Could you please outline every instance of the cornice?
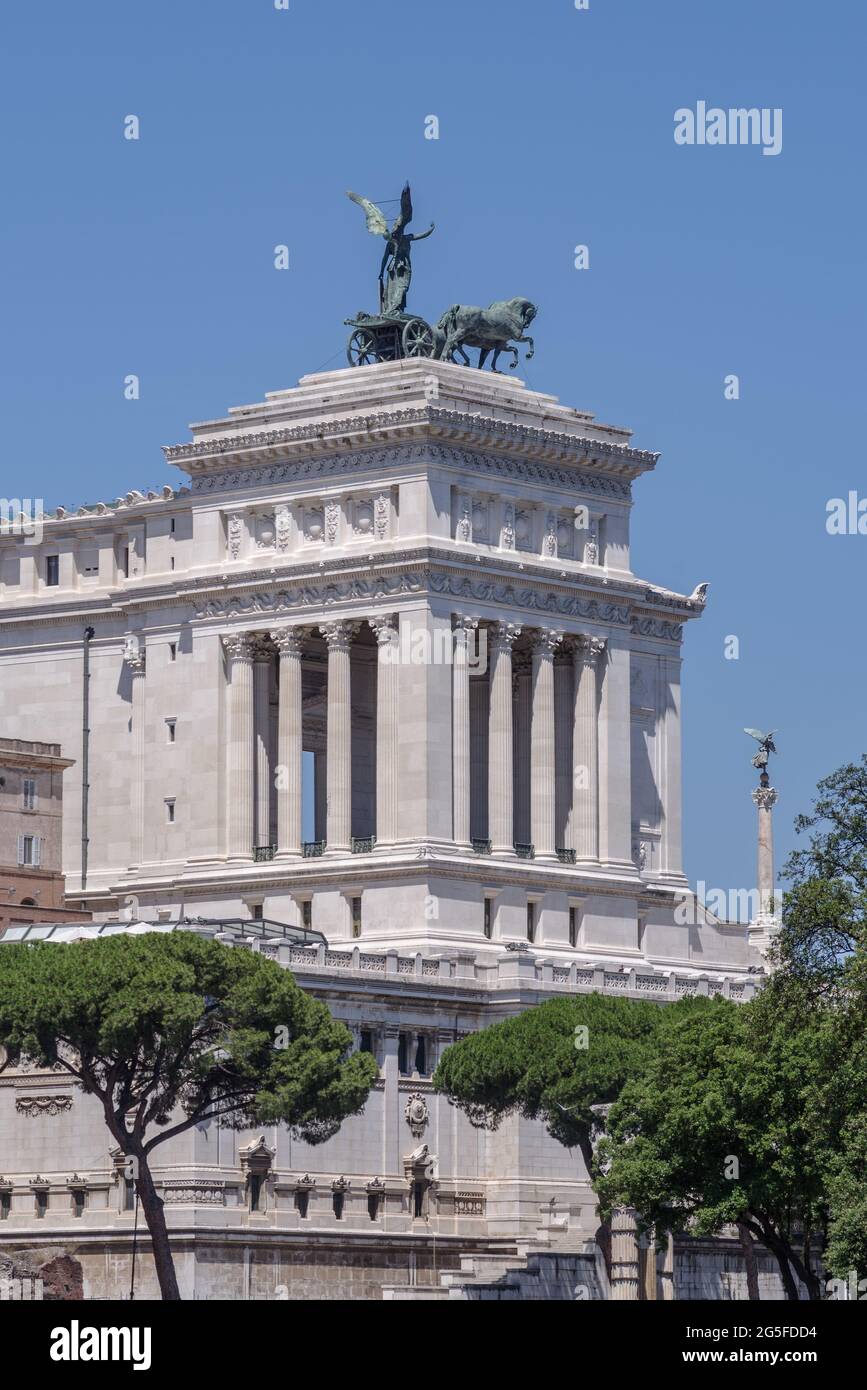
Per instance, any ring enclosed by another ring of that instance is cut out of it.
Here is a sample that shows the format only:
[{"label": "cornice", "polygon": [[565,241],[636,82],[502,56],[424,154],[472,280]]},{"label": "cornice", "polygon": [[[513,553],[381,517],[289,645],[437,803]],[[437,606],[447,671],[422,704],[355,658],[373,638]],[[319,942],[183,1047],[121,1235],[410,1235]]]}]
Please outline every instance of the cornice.
[{"label": "cornice", "polygon": [[195,496],[221,491],[231,491],[357,473],[371,474],[371,470],[418,464],[436,464],[468,471],[551,487],[582,491],[631,503],[631,472],[624,477],[614,475],[618,470],[592,472],[553,466],[551,462],[529,460],[523,454],[518,457],[432,443],[420,443],[313,455],[294,461],[283,460],[260,466],[193,476],[192,487]]},{"label": "cornice", "polygon": [[683,621],[702,614],[704,601],[656,589],[639,580],[610,580],[603,574],[568,572],[549,565],[515,557],[467,555],[459,548],[422,546],[383,550],[371,557],[352,556],[292,565],[205,576],[156,587],[124,588],[122,595],[94,598],[93,603],[12,609],[1,616],[5,625],[81,624],[98,616],[128,620],[132,613],[190,605],[197,620],[256,614],[288,613],[343,604],[367,604],[383,598],[429,593],[471,602],[518,608],[555,618],[570,617],[630,627],[635,636],[680,642]]},{"label": "cornice", "polygon": [[194,478],[230,460],[242,462],[299,447],[308,450],[318,446],[322,455],[333,451],[336,438],[355,445],[395,433],[400,437],[436,436],[456,442],[485,441],[499,451],[512,452],[551,462],[586,461],[603,463],[609,472],[631,478],[654,467],[660,454],[580,434],[500,420],[485,414],[459,411],[432,405],[373,411],[359,415],[259,431],[224,434],[209,440],[163,447],[167,461],[184,467]]}]

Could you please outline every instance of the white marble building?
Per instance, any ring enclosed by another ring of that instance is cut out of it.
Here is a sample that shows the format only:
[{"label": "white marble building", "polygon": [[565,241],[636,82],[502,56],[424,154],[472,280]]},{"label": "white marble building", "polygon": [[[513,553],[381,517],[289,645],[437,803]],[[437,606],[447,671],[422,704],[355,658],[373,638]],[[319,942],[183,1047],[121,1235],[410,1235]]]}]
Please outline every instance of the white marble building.
[{"label": "white marble building", "polygon": [[[302,1152],[284,1136],[267,1137],[268,1210],[245,1208],[245,1139],[190,1136],[173,1146],[163,1178],[183,1197],[171,1210],[191,1259],[183,1274],[189,1296],[238,1292],[252,1222],[264,1250],[337,1251],[334,1268],[358,1270],[357,1250],[376,1247],[379,1273],[363,1289],[409,1283],[429,1262],[431,1235],[451,1260],[533,1238],[543,1210],[560,1210],[573,1243],[593,1236],[592,1199],[577,1163],[533,1124],[482,1137],[430,1092],[429,1073],[447,1041],[558,991],[599,988],[666,1000],[690,990],[749,997],[757,958],[745,929],[682,910],[688,891],[681,860],[680,648],[684,623],[702,613],[703,590],[687,598],[634,576],[629,556],[632,483],[658,461],[615,428],[508,378],[437,362],[411,361],[306,376],[298,386],[192,427],[193,442],[165,450],[184,483],[45,519],[42,538],[0,537],[0,734],[59,743],[76,764],[65,790],[64,869],[73,899],[107,921],[127,902],[143,921],[262,919],[323,932],[327,949],[267,944],[379,1054],[383,1082],[364,1115],[321,1149]],[[31,1233],[31,1169],[69,1189],[49,1132],[22,1166],[0,1118],[0,1169],[18,1195],[7,1216]],[[96,1250],[121,1238],[128,1220],[114,1196],[87,1209]],[[425,1201],[419,1206],[411,1155],[421,1142],[406,1103],[417,1092],[425,1104]],[[63,1159],[80,1177],[105,1137],[77,1124]],[[294,1197],[305,1177],[315,1185],[316,1231]],[[115,1178],[106,1148],[102,1167],[91,1164],[95,1193]],[[381,1182],[389,1240],[367,1207]],[[352,1194],[335,1217],[333,1183]],[[0,1091],[10,1104],[19,1079],[5,1077]],[[222,1252],[197,1263],[197,1241]],[[101,1289],[95,1256],[84,1276]]]}]

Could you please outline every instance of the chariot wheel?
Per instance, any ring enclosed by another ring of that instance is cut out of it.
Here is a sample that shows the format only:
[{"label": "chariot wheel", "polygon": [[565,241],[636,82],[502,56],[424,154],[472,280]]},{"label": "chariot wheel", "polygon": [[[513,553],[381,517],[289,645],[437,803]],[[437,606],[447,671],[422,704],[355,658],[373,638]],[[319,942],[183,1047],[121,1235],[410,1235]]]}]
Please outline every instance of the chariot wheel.
[{"label": "chariot wheel", "polygon": [[433,331],[427,323],[420,319],[410,319],[403,328],[402,339],[403,355],[408,358],[417,357],[431,357],[434,345]]},{"label": "chariot wheel", "polygon": [[350,366],[370,365],[379,360],[376,338],[372,332],[364,328],[359,328],[351,334],[347,348],[347,355]]}]

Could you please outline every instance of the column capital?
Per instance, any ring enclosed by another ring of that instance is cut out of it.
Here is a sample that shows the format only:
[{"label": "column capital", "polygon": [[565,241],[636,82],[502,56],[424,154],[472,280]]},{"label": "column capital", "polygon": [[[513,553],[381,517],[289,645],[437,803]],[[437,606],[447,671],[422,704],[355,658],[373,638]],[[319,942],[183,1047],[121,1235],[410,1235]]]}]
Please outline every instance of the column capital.
[{"label": "column capital", "polygon": [[559,630],[541,628],[531,632],[531,645],[534,654],[553,659],[556,649],[563,640],[564,633]]},{"label": "column capital", "polygon": [[144,675],[146,666],[145,644],[137,634],[129,634],[124,638],[123,659],[134,676]]},{"label": "column capital", "polygon": [[465,635],[478,629],[480,618],[457,614],[452,614],[452,625],[456,636]]},{"label": "column capital", "polygon": [[496,651],[510,651],[520,635],[522,630],[520,625],[508,622],[496,622],[490,628],[492,648]]},{"label": "column capital", "polygon": [[291,626],[271,630],[269,635],[281,658],[286,657],[299,657],[303,654],[304,641],[306,634],[306,630],[298,626]]},{"label": "column capital", "polygon": [[273,658],[274,653],[269,634],[265,633],[252,634],[250,640],[251,654],[254,662],[265,663],[270,663]]},{"label": "column capital", "polygon": [[329,651],[349,650],[352,639],[358,629],[358,621],[340,620],[333,620],[318,625]]},{"label": "column capital", "polygon": [[222,635],[221,641],[226,654],[232,661],[241,661],[252,662],[253,654],[252,636],[247,631]]},{"label": "column capital", "polygon": [[606,650],[607,640],[603,638],[593,637],[586,634],[580,634],[575,638],[574,655],[576,662],[588,666],[594,665]]},{"label": "column capital", "polygon": [[374,633],[378,646],[387,646],[398,634],[398,623],[397,614],[393,613],[375,615],[368,618],[368,624]]},{"label": "column capital", "polygon": [[752,792],[752,798],[757,807],[770,811],[776,803],[778,796],[776,789],[769,787],[757,787]]}]

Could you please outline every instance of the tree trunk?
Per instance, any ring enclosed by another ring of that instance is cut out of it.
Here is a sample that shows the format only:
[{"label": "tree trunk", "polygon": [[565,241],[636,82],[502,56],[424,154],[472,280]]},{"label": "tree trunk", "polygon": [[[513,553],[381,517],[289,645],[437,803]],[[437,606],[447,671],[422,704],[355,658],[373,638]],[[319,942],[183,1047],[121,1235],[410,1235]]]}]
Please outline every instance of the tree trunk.
[{"label": "tree trunk", "polygon": [[744,1223],[738,1221],[737,1226],[744,1259],[747,1278],[748,1295],[749,1301],[760,1301],[757,1264],[754,1241],[748,1229]]},{"label": "tree trunk", "polygon": [[788,1301],[800,1301],[798,1291],[789,1257],[789,1252],[783,1244],[776,1240],[770,1240],[766,1237],[765,1242],[776,1258]]},{"label": "tree trunk", "polygon": [[164,1212],[164,1205],[155,1188],[147,1160],[142,1150],[133,1154],[139,1164],[139,1175],[136,1184],[151,1240],[153,1257],[162,1299],[180,1301],[181,1297],[177,1281]]}]

